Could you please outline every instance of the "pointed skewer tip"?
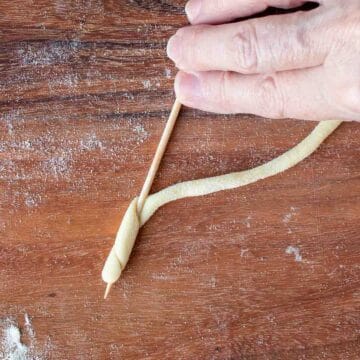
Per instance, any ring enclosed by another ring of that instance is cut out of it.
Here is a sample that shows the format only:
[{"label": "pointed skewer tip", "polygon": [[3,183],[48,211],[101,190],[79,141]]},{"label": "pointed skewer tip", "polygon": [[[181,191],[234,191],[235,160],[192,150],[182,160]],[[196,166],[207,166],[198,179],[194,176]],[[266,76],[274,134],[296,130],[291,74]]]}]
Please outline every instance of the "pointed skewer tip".
[{"label": "pointed skewer tip", "polygon": [[105,300],[108,296],[110,291],[113,284],[112,283],[108,283],[106,287],[105,294],[104,293],[104,298]]}]

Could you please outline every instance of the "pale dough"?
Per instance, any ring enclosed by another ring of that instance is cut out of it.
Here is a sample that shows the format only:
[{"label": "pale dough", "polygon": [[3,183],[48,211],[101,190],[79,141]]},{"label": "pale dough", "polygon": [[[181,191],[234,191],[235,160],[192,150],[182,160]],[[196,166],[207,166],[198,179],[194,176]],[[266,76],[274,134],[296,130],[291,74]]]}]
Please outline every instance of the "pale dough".
[{"label": "pale dough", "polygon": [[224,190],[232,189],[252,183],[280,173],[294,166],[312,154],[321,144],[342,122],[333,120],[320,122],[314,130],[306,138],[293,148],[282,155],[265,164],[249,170],[218,176],[202,179],[184,182],[173,185],[149,196],[146,201],[140,215],[136,213],[137,198],[133,199],[126,212],[116,238],[115,243],[107,259],[102,272],[102,277],[105,282],[112,284],[119,278],[128,261],[140,227],[144,225],[155,212],[160,207],[172,201],[188,197],[192,197],[205,195]]}]

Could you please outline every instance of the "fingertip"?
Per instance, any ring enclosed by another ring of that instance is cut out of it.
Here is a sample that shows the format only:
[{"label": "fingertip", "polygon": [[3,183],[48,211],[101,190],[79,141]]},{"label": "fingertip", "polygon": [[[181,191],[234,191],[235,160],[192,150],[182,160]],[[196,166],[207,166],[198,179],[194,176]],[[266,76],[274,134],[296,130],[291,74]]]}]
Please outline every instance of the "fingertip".
[{"label": "fingertip", "polygon": [[179,71],[176,75],[174,81],[174,89],[176,97],[180,100],[181,100],[179,95],[180,95],[179,89],[180,83],[181,71]]},{"label": "fingertip", "polygon": [[199,77],[196,73],[187,73],[183,71],[179,71],[175,78],[174,87],[176,96],[180,101],[186,103],[184,104],[189,104],[193,99],[197,98],[201,98],[202,94],[201,83]]},{"label": "fingertip", "polygon": [[189,1],[188,1],[185,7],[185,11],[189,21],[192,24],[196,22],[196,20],[200,14],[202,5],[202,0],[191,0]]},{"label": "fingertip", "polygon": [[180,51],[178,44],[178,35],[176,34],[169,39],[167,46],[167,54],[170,59],[175,62],[176,62]]}]

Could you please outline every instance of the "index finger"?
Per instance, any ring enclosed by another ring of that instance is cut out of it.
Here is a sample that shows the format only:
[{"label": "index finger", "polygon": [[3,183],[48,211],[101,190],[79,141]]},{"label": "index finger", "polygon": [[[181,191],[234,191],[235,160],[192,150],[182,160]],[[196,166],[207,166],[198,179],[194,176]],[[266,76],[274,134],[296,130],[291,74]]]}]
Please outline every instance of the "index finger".
[{"label": "index finger", "polygon": [[249,16],[256,14],[270,7],[276,7],[285,9],[294,8],[302,5],[307,1],[301,0],[190,0],[186,5],[185,9],[189,20],[191,24],[212,24],[228,22],[237,18]]},{"label": "index finger", "polygon": [[323,64],[333,45],[332,41],[325,41],[324,30],[316,24],[317,19],[302,13],[295,13],[282,16],[273,16],[221,25],[199,25],[189,26],[181,29],[169,40],[167,49],[169,57],[175,62],[177,67],[188,72],[197,71],[232,71],[244,74],[264,73],[297,69],[317,66]]}]

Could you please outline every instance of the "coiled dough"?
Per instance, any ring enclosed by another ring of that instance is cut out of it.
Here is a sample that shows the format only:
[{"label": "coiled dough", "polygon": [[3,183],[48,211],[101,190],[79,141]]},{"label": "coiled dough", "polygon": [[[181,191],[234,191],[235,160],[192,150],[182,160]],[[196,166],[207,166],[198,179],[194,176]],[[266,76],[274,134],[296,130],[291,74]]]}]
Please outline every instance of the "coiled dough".
[{"label": "coiled dough", "polygon": [[116,282],[126,265],[129,258],[139,230],[161,206],[176,200],[189,197],[202,196],[220,191],[232,189],[250,184],[255,182],[280,173],[296,165],[316,151],[321,144],[341,123],[340,121],[331,120],[320,122],[316,127],[306,138],[293,148],[280,156],[264,164],[249,170],[231,173],[223,175],[179,183],[168,187],[148,197],[140,214],[137,213],[137,198],[133,199],[126,212],[116,237],[114,245],[107,259],[102,272],[102,277],[105,282],[109,284]]}]

